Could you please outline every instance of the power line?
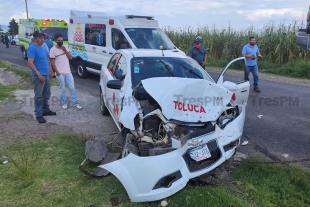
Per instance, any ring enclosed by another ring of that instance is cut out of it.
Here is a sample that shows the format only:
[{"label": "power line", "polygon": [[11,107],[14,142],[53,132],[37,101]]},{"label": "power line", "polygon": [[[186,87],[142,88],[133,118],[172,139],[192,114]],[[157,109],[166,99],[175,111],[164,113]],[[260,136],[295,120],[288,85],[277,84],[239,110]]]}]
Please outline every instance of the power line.
[{"label": "power line", "polygon": [[20,6],[24,4],[24,2],[21,2],[20,4],[10,10],[3,13],[4,14],[9,13],[7,12],[11,12],[11,10],[13,10]]},{"label": "power line", "polygon": [[3,6],[0,10],[6,9],[15,4],[15,2],[16,4],[18,0],[13,0],[13,1],[5,5],[4,4],[4,8]]},{"label": "power line", "polygon": [[5,10],[7,10],[16,3],[18,3],[19,0],[14,0],[9,4],[0,9],[0,12],[5,12]]}]

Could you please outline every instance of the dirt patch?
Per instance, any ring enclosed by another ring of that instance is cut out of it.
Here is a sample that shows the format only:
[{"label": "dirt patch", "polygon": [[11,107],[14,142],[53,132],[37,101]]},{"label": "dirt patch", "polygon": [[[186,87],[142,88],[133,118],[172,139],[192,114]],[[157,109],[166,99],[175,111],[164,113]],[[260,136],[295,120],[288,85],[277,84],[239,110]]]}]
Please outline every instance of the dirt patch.
[{"label": "dirt patch", "polygon": [[[306,79],[293,78],[289,77],[282,76],[273,74],[265,73],[259,73],[259,78],[261,79],[278,82],[293,84],[300,85],[309,86],[310,84],[310,80]],[[243,71],[229,69],[226,73],[229,75],[233,75],[243,77]],[[208,72],[212,72],[219,73],[224,69],[222,68],[206,67],[206,71]]]},{"label": "dirt patch", "polygon": [[[50,104],[50,109],[56,112],[58,114],[55,116],[46,116],[47,123],[51,123],[60,125],[68,127],[72,129],[74,133],[81,133],[85,135],[90,137],[103,138],[107,141],[109,141],[113,138],[112,134],[119,131],[118,130],[115,125],[110,116],[102,116],[100,112],[100,105],[99,98],[79,90],[76,91],[80,105],[81,105],[85,108],[79,110],[73,106],[73,105],[70,101],[68,105],[68,109],[63,109],[61,104],[59,88],[56,85],[51,88],[51,96],[49,104]],[[32,120],[35,120],[34,111],[33,90],[17,90],[13,92],[19,102],[15,103],[16,106],[20,102],[20,110],[32,116]],[[68,96],[70,91],[67,91]]]},{"label": "dirt patch", "polygon": [[13,72],[5,70],[5,68],[0,68],[0,83],[4,85],[7,85],[14,84],[22,82],[22,79],[14,74]]},{"label": "dirt patch", "polygon": [[17,84],[23,89],[32,89],[33,87],[32,83],[25,81],[20,77],[16,75],[15,74],[14,72],[6,70],[5,68],[0,68],[0,84],[5,85]]},{"label": "dirt patch", "polygon": [[[55,86],[51,87],[51,93],[52,95],[49,102],[51,110],[55,111],[58,115],[54,116],[46,116],[47,123],[43,124],[39,124],[35,118],[34,113],[34,103],[33,99],[34,95],[33,90],[33,84],[24,80],[12,72],[0,67],[0,83],[4,85],[19,84],[20,88],[29,90],[19,90],[12,92],[16,97],[17,102],[8,102],[4,101],[0,102],[0,144],[5,143],[12,143],[18,141],[25,141],[43,139],[47,139],[51,137],[55,134],[64,133],[71,133],[71,132],[84,135],[91,138],[103,138],[107,141],[111,141],[118,133],[118,129],[110,116],[103,117],[100,112],[100,105],[99,98],[77,90],[77,94],[80,104],[85,108],[81,110],[74,108],[73,105],[69,103],[69,108],[65,110],[62,108],[60,98],[59,88]],[[69,91],[67,91],[68,98],[70,101]]]},{"label": "dirt patch", "polygon": [[68,133],[72,132],[72,129],[68,127],[50,123],[44,125],[40,124],[35,120],[34,120],[32,116],[21,111],[19,107],[12,108],[11,109],[7,103],[0,103],[0,145],[6,143],[26,142],[31,141],[38,140],[47,139],[55,134],[64,133]]}]

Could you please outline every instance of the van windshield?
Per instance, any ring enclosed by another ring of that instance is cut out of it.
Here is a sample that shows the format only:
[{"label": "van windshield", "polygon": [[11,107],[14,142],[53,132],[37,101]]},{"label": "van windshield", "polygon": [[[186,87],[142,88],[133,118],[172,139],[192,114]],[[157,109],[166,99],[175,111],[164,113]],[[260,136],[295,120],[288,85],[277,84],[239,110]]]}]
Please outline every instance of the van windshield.
[{"label": "van windshield", "polygon": [[45,34],[51,39],[54,41],[54,38],[55,34],[61,34],[63,38],[64,41],[68,41],[68,28],[54,28],[48,27],[50,28],[40,28],[40,31]]},{"label": "van windshield", "polygon": [[160,45],[161,47],[162,45],[164,50],[168,50],[175,49],[174,45],[168,37],[161,29],[155,28],[126,28],[125,30],[128,35],[131,39],[137,48],[152,49],[160,49]]}]

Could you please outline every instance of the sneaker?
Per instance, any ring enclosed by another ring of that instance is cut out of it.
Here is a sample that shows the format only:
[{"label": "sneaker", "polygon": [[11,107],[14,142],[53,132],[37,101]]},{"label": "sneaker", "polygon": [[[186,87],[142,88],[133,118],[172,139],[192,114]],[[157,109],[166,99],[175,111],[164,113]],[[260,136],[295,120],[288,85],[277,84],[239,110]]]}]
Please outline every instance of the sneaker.
[{"label": "sneaker", "polygon": [[40,123],[46,123],[46,121],[43,116],[39,117],[36,117],[37,121]]},{"label": "sneaker", "polygon": [[78,109],[83,109],[83,107],[81,105],[77,104],[73,105]]},{"label": "sneaker", "polygon": [[252,89],[256,92],[260,92],[260,90],[261,89],[257,88]]},{"label": "sneaker", "polygon": [[56,115],[56,112],[50,111],[46,112],[45,112],[41,115],[46,116],[51,116]]},{"label": "sneaker", "polygon": [[68,108],[67,104],[64,104],[62,105],[63,109],[67,109]]}]

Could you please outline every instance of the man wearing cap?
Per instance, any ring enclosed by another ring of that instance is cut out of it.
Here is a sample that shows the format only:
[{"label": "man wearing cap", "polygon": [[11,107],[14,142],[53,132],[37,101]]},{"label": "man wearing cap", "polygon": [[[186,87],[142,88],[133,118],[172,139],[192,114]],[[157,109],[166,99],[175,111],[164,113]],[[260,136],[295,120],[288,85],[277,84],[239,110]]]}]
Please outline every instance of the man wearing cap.
[{"label": "man wearing cap", "polygon": [[28,64],[31,70],[32,82],[34,83],[34,87],[35,97],[34,96],[35,114],[36,118],[39,123],[45,123],[46,121],[43,116],[57,115],[55,114],[57,113],[50,110],[48,102],[51,95],[50,88],[50,84],[49,69],[47,57],[45,48],[43,47],[44,39],[45,34],[37,32],[36,30],[33,34],[34,41],[32,45],[28,49],[27,53],[28,59]]},{"label": "man wearing cap", "polygon": [[200,38],[196,38],[194,42],[195,45],[191,49],[189,52],[188,56],[192,58],[197,61],[199,65],[200,65],[204,68],[206,63],[207,53],[206,49],[201,45],[201,40]]}]

